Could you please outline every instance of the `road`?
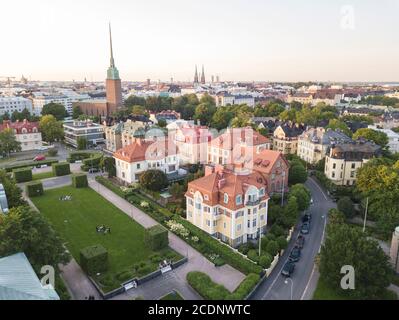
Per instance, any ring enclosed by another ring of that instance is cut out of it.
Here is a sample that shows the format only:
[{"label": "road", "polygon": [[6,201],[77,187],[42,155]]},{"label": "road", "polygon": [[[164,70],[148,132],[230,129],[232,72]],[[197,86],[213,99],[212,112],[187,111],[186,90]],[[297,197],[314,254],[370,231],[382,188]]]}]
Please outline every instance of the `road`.
[{"label": "road", "polygon": [[291,299],[291,289],[292,291],[292,300],[311,299],[317,280],[317,272],[314,267],[314,261],[315,257],[319,251],[325,231],[325,226],[327,222],[327,212],[336,206],[320,187],[313,179],[309,178],[306,185],[312,193],[313,203],[309,209],[312,214],[312,218],[310,234],[306,235],[305,245],[301,253],[301,257],[300,261],[296,263],[296,267],[294,272],[290,279],[287,279],[281,275],[281,271],[285,263],[288,259],[289,254],[294,245],[294,242],[299,233],[299,226],[296,227],[291,241],[287,249],[284,253],[279,262],[267,280],[261,285],[252,299],[255,300],[287,300]]}]

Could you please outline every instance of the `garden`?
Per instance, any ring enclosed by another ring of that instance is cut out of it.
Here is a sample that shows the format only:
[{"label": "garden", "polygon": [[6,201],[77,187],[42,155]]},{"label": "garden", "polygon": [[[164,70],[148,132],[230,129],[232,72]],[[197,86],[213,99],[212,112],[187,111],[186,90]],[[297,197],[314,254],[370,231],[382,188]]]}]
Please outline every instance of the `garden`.
[{"label": "garden", "polygon": [[[56,230],[66,241],[66,246],[77,262],[81,263],[81,251],[89,247],[102,246],[107,252],[107,270],[95,273],[91,275],[103,292],[107,292],[120,287],[121,283],[134,278],[139,278],[159,269],[159,262],[166,260],[175,262],[181,259],[180,255],[166,246],[160,249],[155,249],[147,245],[145,229],[105,199],[89,188],[76,188],[69,186],[56,189],[46,190],[42,196],[33,197],[32,200],[41,213],[49,220]],[[98,226],[106,226],[110,232],[98,232]],[[67,194],[67,202],[59,199],[65,199]]]}]

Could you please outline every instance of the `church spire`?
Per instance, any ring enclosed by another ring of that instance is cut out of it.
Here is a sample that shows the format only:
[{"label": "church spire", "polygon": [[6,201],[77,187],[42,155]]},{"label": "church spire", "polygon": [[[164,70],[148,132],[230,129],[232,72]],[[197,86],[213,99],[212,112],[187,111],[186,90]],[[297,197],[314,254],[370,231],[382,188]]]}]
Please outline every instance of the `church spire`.
[{"label": "church spire", "polygon": [[109,23],[109,32],[110,48],[110,67],[114,68],[115,66],[113,54],[112,37],[111,27],[111,23]]},{"label": "church spire", "polygon": [[111,25],[109,22],[109,32],[110,50],[110,65],[108,69],[107,75],[107,79],[119,79],[119,72],[115,65],[115,63],[113,54],[112,35],[111,29]]},{"label": "church spire", "polygon": [[198,71],[197,70],[197,65],[195,65],[195,69],[194,82],[195,84],[199,83]]},{"label": "church spire", "polygon": [[204,69],[204,65],[202,65],[201,81],[202,84],[205,84],[205,76]]}]

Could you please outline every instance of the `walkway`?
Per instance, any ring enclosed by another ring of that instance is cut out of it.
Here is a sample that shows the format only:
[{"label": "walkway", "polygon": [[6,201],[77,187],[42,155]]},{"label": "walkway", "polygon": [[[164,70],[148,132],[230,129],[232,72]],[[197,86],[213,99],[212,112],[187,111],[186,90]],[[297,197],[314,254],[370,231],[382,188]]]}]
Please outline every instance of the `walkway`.
[{"label": "walkway", "polygon": [[[188,257],[188,262],[176,269],[175,272],[177,276],[185,281],[187,273],[194,271],[200,271],[209,275],[214,282],[221,284],[231,291],[235,290],[245,277],[245,275],[228,265],[227,264],[221,267],[216,267],[200,253],[174,234],[169,231],[169,246],[176,251],[184,256]],[[108,189],[97,182],[93,179],[89,179],[89,186],[132,218],[146,228],[147,228],[159,223],[140,210]]]}]

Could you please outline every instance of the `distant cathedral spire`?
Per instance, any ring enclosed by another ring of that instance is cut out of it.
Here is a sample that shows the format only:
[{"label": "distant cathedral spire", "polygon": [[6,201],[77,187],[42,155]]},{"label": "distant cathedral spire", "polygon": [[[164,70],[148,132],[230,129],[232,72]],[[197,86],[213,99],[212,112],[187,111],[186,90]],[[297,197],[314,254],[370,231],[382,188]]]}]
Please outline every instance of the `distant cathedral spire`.
[{"label": "distant cathedral spire", "polygon": [[205,84],[205,76],[204,69],[204,65],[202,65],[201,81],[202,84]]},{"label": "distant cathedral spire", "polygon": [[197,70],[197,66],[196,64],[195,69],[194,82],[195,84],[199,83],[198,71]]}]

